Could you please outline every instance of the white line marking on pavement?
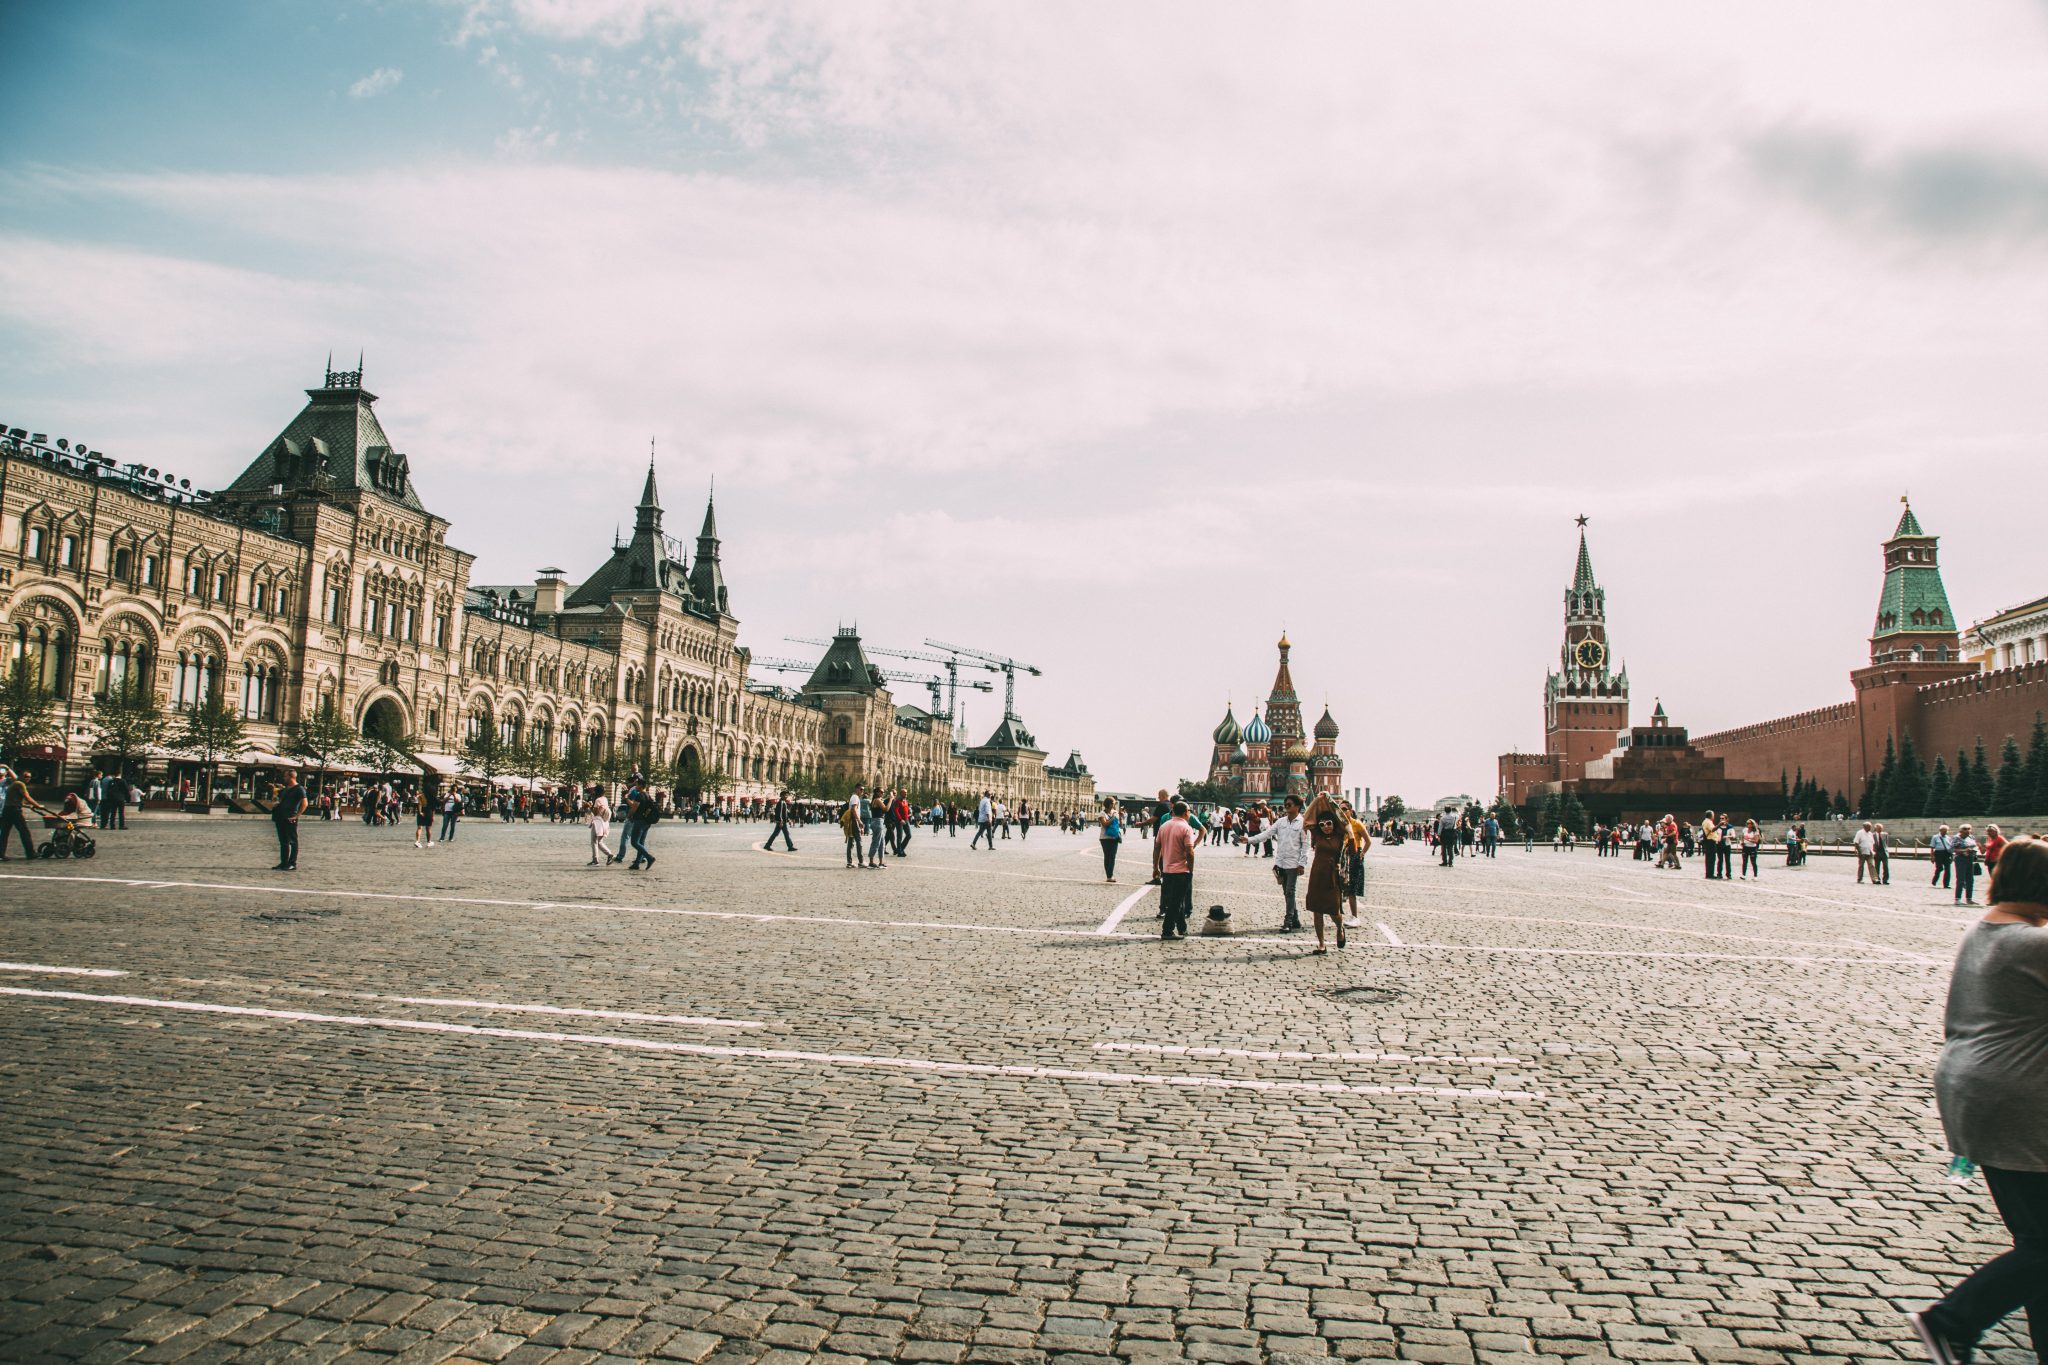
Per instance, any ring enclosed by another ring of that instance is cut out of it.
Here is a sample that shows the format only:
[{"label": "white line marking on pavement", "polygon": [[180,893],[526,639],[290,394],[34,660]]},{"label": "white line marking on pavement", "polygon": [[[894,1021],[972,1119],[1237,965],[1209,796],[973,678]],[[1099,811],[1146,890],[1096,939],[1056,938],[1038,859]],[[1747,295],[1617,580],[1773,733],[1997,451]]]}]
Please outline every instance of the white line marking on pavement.
[{"label": "white line marking on pavement", "polygon": [[1857,939],[1844,939],[1843,942],[1856,946],[1860,946],[1882,952],[1895,954],[1904,959],[1925,964],[1942,965],[1943,959],[1886,945]]},{"label": "white line marking on pavement", "polygon": [[121,977],[129,974],[120,970],[5,962],[0,962],[0,971],[43,974],[75,975],[97,977]]},{"label": "white line marking on pavement", "polygon": [[1066,1080],[1111,1084],[1270,1092],[1381,1095],[1411,1094],[1436,1097],[1517,1100],[1544,1100],[1544,1093],[1487,1088],[1288,1081],[1213,1076],[1108,1072],[1045,1066],[962,1062],[910,1057],[889,1057],[687,1043],[628,1037],[500,1028],[422,1020],[325,1014],[140,997],[0,986],[2,995],[341,1026],[444,1033],[500,1039],[582,1044],[630,1050],[754,1060],[804,1062],[843,1067],[894,1069],[931,1073]]},{"label": "white line marking on pavement", "polygon": [[1103,1042],[1093,1045],[1096,1051],[1140,1053],[1198,1057],[1227,1057],[1257,1060],[1394,1062],[1399,1063],[1494,1065],[1534,1064],[1531,1059],[1505,1056],[1446,1056],[1360,1051],[1317,1052],[1313,1051],[1242,1049],[1203,1046]]},{"label": "white line marking on pavement", "polygon": [[1377,926],[1383,936],[1391,946],[1405,946],[1394,930],[1386,922],[1377,922]]},{"label": "white line marking on pavement", "polygon": [[606,1019],[742,1029],[766,1028],[764,1022],[593,1008],[565,1007],[542,1004],[522,1004],[449,998],[414,997],[368,993],[348,993],[355,998],[429,1006]]},{"label": "white line marking on pavement", "polygon": [[1116,932],[1118,926],[1127,913],[1153,888],[1149,883],[1134,891],[1115,907],[1112,912],[1095,932],[1099,935],[1110,935]]}]

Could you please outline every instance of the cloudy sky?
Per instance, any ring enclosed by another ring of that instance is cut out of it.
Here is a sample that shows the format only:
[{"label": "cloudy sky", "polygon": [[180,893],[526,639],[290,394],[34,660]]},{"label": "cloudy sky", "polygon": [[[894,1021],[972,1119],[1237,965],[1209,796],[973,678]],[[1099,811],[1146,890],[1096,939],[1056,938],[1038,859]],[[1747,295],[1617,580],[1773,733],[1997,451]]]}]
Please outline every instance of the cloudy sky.
[{"label": "cloudy sky", "polygon": [[[232,475],[291,418],[327,356],[365,352],[382,419],[486,582],[594,568],[633,503],[652,436],[674,532],[691,535],[714,474],[734,608],[757,652],[852,621],[876,642],[959,641],[1038,664],[1018,707],[1056,759],[1076,745],[1113,789],[1198,775],[1227,696],[1247,718],[1287,628],[1305,701],[1341,721],[1348,782],[1418,798],[1493,788],[1495,753],[1537,745],[1581,511],[1643,715],[1656,696],[1697,732],[1843,699],[1864,645],[1901,491],[1942,540],[1951,598],[1971,618],[2048,591],[2037,489],[2048,444],[2048,5],[2039,0],[1293,4],[690,3],[685,0],[470,0],[466,3],[79,0],[0,8],[0,65],[11,93],[0,150],[0,418],[215,483]],[[977,697],[968,721],[985,732],[1001,707]]]}]

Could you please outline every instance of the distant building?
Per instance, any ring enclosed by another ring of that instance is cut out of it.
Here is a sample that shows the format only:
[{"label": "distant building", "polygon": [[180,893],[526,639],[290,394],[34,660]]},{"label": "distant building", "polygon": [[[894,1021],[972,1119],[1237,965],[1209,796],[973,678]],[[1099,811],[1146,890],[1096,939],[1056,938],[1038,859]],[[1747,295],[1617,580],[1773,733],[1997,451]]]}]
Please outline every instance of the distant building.
[{"label": "distant building", "polygon": [[1231,707],[1213,732],[1207,781],[1228,791],[1234,804],[1241,806],[1282,799],[1290,793],[1306,800],[1318,791],[1341,796],[1343,763],[1335,748],[1340,731],[1327,706],[1310,735],[1304,732],[1298,695],[1291,674],[1291,645],[1284,632],[1278,643],[1279,667],[1262,716],[1256,708],[1252,720],[1240,728]]},{"label": "distant building", "polygon": [[[328,371],[296,418],[219,492],[21,428],[0,429],[0,637],[55,698],[65,740],[25,756],[36,781],[77,779],[91,764],[92,699],[139,679],[177,713],[224,694],[246,721],[247,748],[226,763],[247,773],[285,765],[293,728],[328,705],[355,727],[402,737],[431,774],[456,774],[465,740],[491,731],[507,745],[541,746],[558,758],[665,764],[686,792],[692,774],[722,772],[727,802],[768,797],[800,775],[847,789],[856,781],[995,794],[1054,813],[1091,805],[1094,781],[1077,753],[1053,766],[1017,717],[1006,717],[986,743],[955,752],[950,719],[899,710],[851,632],[842,631],[810,680],[796,691],[753,680],[722,571],[716,510],[708,499],[693,553],[666,535],[652,460],[635,511],[635,526],[579,585],[548,567],[530,584],[472,584],[471,555],[447,543],[451,523],[425,507],[358,371]],[[155,755],[150,771],[174,778],[193,774],[198,755]]]},{"label": "distant building", "polygon": [[1963,645],[1966,658],[1985,670],[2008,669],[2048,659],[2048,597],[2042,597],[1974,623],[1964,634]]}]

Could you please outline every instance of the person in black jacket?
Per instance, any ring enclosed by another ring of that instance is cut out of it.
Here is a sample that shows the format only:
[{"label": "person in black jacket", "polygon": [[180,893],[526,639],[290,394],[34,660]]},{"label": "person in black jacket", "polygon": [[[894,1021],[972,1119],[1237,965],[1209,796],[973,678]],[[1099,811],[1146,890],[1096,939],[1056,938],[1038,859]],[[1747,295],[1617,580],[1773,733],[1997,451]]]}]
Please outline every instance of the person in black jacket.
[{"label": "person in black jacket", "polygon": [[299,849],[299,819],[307,805],[307,794],[295,772],[287,775],[287,785],[279,792],[270,814],[276,827],[279,849],[279,862],[273,870],[295,870]]}]

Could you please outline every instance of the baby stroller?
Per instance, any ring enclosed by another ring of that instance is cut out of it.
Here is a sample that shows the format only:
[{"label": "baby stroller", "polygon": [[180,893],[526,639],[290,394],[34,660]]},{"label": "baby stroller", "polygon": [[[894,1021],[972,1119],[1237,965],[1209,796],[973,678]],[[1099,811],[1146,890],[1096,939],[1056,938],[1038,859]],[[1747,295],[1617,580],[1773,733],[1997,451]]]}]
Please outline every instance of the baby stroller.
[{"label": "baby stroller", "polygon": [[70,858],[89,859],[96,854],[96,841],[80,827],[76,821],[63,820],[39,850],[41,858]]}]

